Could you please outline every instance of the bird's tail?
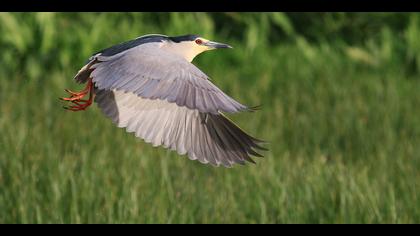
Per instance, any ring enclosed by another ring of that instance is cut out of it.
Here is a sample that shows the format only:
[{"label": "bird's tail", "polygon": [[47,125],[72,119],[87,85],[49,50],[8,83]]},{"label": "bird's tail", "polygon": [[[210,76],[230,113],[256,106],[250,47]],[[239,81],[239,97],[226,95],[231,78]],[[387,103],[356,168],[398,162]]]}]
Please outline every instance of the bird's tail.
[{"label": "bird's tail", "polygon": [[89,79],[91,74],[94,69],[93,69],[90,67],[94,64],[98,62],[96,61],[98,60],[94,59],[90,61],[84,66],[83,66],[75,76],[74,79],[75,79],[77,83],[82,83],[80,84],[86,83]]}]

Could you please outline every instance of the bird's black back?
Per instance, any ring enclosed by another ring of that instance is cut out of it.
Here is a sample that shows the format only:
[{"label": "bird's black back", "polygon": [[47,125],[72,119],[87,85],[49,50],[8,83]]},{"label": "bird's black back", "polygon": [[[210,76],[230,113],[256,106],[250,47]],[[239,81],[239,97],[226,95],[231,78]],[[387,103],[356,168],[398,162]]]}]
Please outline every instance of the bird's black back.
[{"label": "bird's black back", "polygon": [[167,40],[168,38],[167,36],[159,35],[149,35],[151,36],[147,36],[136,38],[136,39],[121,43],[102,50],[94,54],[95,55],[99,53],[103,56],[112,56],[127,50],[134,47],[138,46],[142,44],[154,42],[160,42],[164,40]]}]

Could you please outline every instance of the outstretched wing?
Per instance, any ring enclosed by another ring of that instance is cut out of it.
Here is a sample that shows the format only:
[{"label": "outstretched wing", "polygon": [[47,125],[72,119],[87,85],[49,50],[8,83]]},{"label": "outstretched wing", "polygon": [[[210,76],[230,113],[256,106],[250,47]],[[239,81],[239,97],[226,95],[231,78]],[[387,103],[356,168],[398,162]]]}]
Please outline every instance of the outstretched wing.
[{"label": "outstretched wing", "polygon": [[103,112],[107,116],[119,127],[123,127],[129,132],[133,132],[138,137],[155,146],[162,146],[176,151],[180,154],[187,154],[190,159],[217,166],[221,165],[229,167],[234,163],[243,164],[247,161],[252,162],[251,156],[261,156],[257,151],[266,149],[260,146],[261,141],[247,134],[220,112],[228,112],[232,113],[250,109],[231,98],[214,85],[204,73],[195,66],[183,58],[170,53],[160,48],[158,42],[141,43],[145,40],[153,40],[147,37],[137,39],[102,51],[91,57],[87,64],[79,72],[74,79],[79,82],[84,82],[91,78],[95,85],[95,101]]},{"label": "outstretched wing", "polygon": [[230,97],[213,84],[203,72],[195,66],[183,58],[160,48],[158,43],[147,43],[129,49],[117,54],[109,56],[104,56],[100,54],[95,55],[92,59],[85,67],[96,86],[100,89],[109,90],[116,90],[134,93],[142,98],[166,100],[171,103],[175,103],[180,106],[184,106],[190,109],[195,109],[205,113],[211,113],[217,115],[219,111],[233,113],[245,110],[251,110],[246,106],[241,104]]},{"label": "outstretched wing", "polygon": [[105,90],[97,89],[96,94],[95,101],[106,116],[110,118],[119,127],[123,127],[129,132],[135,133],[135,136],[154,146],[161,146],[177,151],[180,155],[187,154],[190,159],[194,160],[198,160],[202,163],[210,163],[216,166],[222,165],[229,167],[234,163],[244,164],[247,161],[254,162],[249,155],[262,156],[255,151],[259,149],[266,150],[258,144],[263,141],[254,138],[247,134],[221,114],[204,113],[163,100],[158,99],[154,100],[140,97],[133,93],[116,90]]}]

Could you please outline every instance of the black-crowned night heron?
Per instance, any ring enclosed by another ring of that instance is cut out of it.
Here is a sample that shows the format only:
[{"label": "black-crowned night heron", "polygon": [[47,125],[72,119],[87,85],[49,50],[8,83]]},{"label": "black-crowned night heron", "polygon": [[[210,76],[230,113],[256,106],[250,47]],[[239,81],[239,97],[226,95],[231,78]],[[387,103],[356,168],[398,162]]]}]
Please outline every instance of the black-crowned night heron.
[{"label": "black-crowned night heron", "polygon": [[[187,154],[190,159],[217,166],[221,165],[229,167],[234,163],[245,164],[245,160],[255,163],[250,156],[261,156],[256,150],[267,150],[259,145],[264,141],[251,137],[221,113],[223,112],[232,113],[254,109],[239,103],[227,95],[214,85],[204,73],[191,63],[194,57],[205,51],[220,48],[231,48],[229,45],[210,41],[196,35],[187,35],[175,37],[170,37],[163,35],[147,35],[119,44],[103,50],[93,55],[76,75],[75,80],[80,83],[87,83],[86,88],[79,92],[66,91],[70,93],[71,97],[61,98],[74,104],[66,108],[73,111],[85,110],[94,100],[105,115],[110,118],[119,127],[124,127],[127,132],[134,132],[137,137],[154,146],[162,146],[177,151],[180,155]],[[88,95],[90,99],[82,99]]]}]

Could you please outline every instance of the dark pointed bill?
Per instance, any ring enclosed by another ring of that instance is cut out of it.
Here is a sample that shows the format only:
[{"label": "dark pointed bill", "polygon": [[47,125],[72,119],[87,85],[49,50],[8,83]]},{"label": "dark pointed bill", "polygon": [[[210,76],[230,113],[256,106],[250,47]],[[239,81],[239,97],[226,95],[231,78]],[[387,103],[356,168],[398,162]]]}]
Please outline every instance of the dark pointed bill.
[{"label": "dark pointed bill", "polygon": [[211,48],[219,49],[220,48],[232,48],[231,46],[227,44],[215,42],[209,41],[205,43],[205,45]]}]

